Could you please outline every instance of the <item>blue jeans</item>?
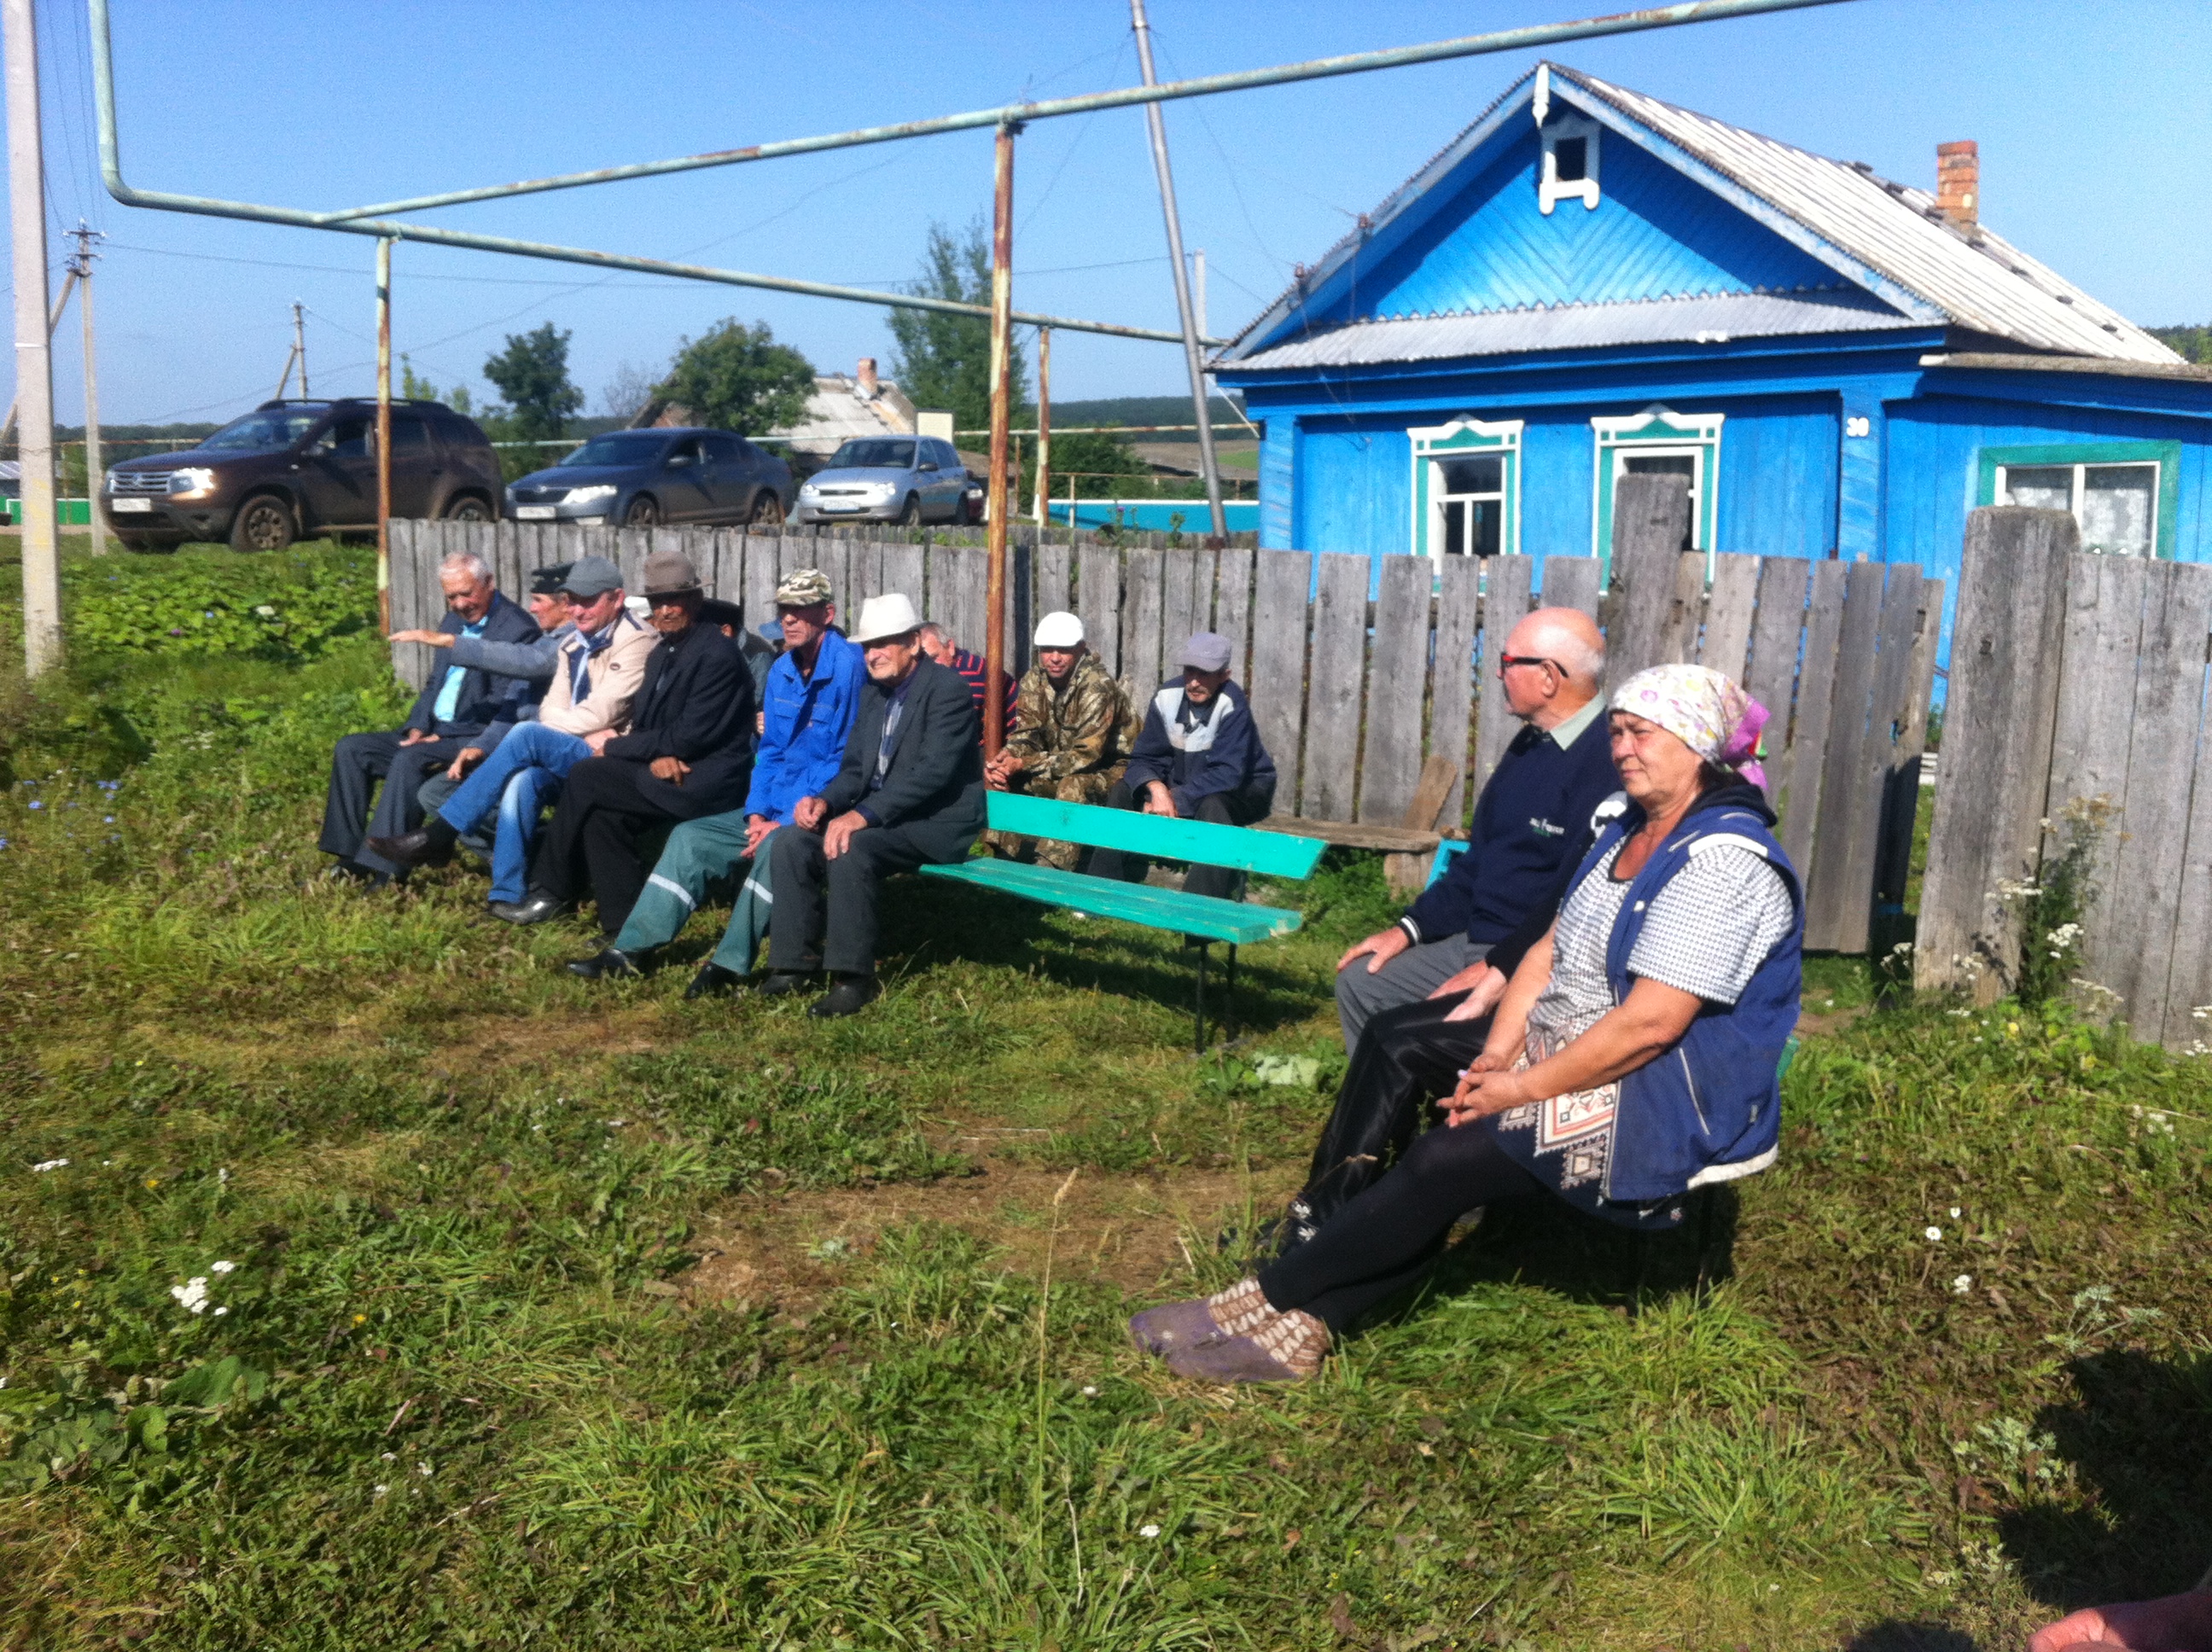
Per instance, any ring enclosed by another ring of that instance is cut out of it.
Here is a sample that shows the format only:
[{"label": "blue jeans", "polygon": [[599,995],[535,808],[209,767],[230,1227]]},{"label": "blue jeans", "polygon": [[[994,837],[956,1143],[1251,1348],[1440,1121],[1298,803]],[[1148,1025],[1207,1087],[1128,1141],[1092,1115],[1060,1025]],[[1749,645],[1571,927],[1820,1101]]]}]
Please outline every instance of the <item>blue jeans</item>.
[{"label": "blue jeans", "polygon": [[586,741],[535,722],[518,725],[440,808],[440,816],[458,832],[466,833],[497,811],[489,900],[519,902],[526,895],[529,858],[543,807],[554,800],[568,770],[592,754]]}]

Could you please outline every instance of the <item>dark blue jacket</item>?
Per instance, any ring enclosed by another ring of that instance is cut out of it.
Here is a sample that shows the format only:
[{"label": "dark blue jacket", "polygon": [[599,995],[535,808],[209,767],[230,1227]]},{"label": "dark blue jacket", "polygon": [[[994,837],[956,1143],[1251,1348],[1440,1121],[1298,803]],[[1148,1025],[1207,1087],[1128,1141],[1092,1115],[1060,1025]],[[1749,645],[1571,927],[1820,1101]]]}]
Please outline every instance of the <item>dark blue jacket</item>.
[{"label": "dark blue jacket", "polygon": [[[1705,794],[1633,879],[1608,942],[1606,966],[1616,1003],[1625,1001],[1632,984],[1627,965],[1656,895],[1703,845],[1723,840],[1757,850],[1780,873],[1796,909],[1791,928],[1758,969],[1735,1005],[1705,1003],[1675,1047],[1624,1077],[1605,1193],[1611,1200],[1646,1204],[1765,1169],[1777,1155],[1780,1104],[1778,1066],[1801,1010],[1803,905],[1799,879],[1770,829],[1776,818],[1759,788],[1739,783]],[[1644,823],[1641,810],[1631,803],[1600,830],[1575,879],[1591,875],[1610,847]]]},{"label": "dark blue jacket", "polygon": [[1476,947],[1492,947],[1541,906],[1548,921],[1572,852],[1583,846],[1586,826],[1596,805],[1620,787],[1610,757],[1607,720],[1602,708],[1564,750],[1549,733],[1526,726],[1516,736],[1484,787],[1474,811],[1468,848],[1414,902],[1399,922],[1415,944],[1437,941],[1463,932]]},{"label": "dark blue jacket", "polygon": [[[434,712],[447,671],[459,664],[442,658],[434,660],[428,680],[402,727],[447,737],[465,738],[475,735],[494,722],[510,723],[534,697],[532,683],[525,677],[497,674],[476,666],[465,667],[453,719],[441,722],[434,720]],[[540,637],[540,628],[526,610],[495,592],[481,636],[490,642],[529,643]],[[459,638],[467,623],[450,609],[442,616],[436,629]]]},{"label": "dark blue jacket", "polygon": [[1154,697],[1125,771],[1126,784],[1133,794],[1155,780],[1168,786],[1179,816],[1192,817],[1197,803],[1206,797],[1252,788],[1273,793],[1278,773],[1254,723],[1243,691],[1232,681],[1226,681],[1209,702],[1211,715],[1186,729],[1178,721],[1185,695],[1179,681],[1162,687]]}]

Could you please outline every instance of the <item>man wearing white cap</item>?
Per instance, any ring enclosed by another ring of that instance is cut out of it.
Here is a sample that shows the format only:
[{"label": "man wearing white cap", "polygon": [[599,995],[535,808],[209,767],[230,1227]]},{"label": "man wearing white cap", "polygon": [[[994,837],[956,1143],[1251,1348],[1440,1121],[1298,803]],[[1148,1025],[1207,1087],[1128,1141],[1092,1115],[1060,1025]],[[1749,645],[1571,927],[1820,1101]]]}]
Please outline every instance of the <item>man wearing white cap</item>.
[{"label": "man wearing white cap", "polygon": [[[1123,778],[1109,791],[1107,805],[1164,816],[1243,826],[1265,817],[1271,809],[1278,775],[1253,720],[1243,691],[1231,678],[1231,645],[1219,635],[1205,631],[1190,636],[1180,653],[1181,680],[1164,686],[1153,698]],[[1185,876],[1185,891],[1218,898],[1237,899],[1242,875],[1231,870],[1193,865]],[[1120,851],[1101,850],[1092,857],[1092,876],[1142,882],[1150,861]]]},{"label": "man wearing white cap", "polygon": [[[986,778],[992,789],[1023,793],[1074,804],[1103,804],[1122,774],[1139,731],[1126,694],[1087,647],[1082,621],[1072,612],[1058,611],[1044,615],[1033,635],[1036,658],[1019,685],[1016,725],[1000,753],[986,764]],[[994,831],[985,835],[992,847],[1015,859],[1027,859],[1033,844],[1036,859],[1059,870],[1075,870],[1080,850],[1074,845]]]},{"label": "man wearing white cap", "polygon": [[826,968],[835,980],[830,992],[811,1007],[814,1016],[833,1017],[854,1014],[881,994],[876,970],[880,886],[884,876],[963,859],[985,823],[985,792],[979,719],[967,685],[959,675],[923,657],[917,635],[921,623],[906,595],[894,592],[868,598],[852,632],[869,675],[837,775],[820,793],[799,799],[790,829],[777,830],[768,840],[773,896],[769,977],[758,990],[766,997],[798,992],[811,975]]}]

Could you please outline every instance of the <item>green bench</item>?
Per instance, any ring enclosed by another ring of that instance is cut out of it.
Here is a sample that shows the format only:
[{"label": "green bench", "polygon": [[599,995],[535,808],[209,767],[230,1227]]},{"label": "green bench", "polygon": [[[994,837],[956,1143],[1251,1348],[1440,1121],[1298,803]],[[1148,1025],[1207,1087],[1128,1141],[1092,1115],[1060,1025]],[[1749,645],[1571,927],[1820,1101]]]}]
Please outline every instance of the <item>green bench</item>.
[{"label": "green bench", "polygon": [[[1218,940],[1228,944],[1225,1023],[1232,1026],[1237,945],[1290,934],[1301,926],[1303,914],[1294,910],[1194,895],[996,859],[975,858],[953,864],[921,867],[922,875],[969,884],[1028,901],[1195,938],[1198,944],[1195,1048],[1202,1054],[1206,1046],[1206,984],[1210,944]],[[1321,841],[993,791],[987,800],[989,828],[1019,836],[1046,839],[1293,879],[1309,878],[1326,846]]]}]

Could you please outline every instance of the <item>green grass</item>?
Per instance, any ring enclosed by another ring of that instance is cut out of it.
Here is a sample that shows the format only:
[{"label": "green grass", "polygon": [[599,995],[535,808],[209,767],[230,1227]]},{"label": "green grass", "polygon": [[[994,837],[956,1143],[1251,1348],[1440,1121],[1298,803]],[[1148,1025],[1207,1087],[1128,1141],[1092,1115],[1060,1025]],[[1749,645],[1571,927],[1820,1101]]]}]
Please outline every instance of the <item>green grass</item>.
[{"label": "green grass", "polygon": [[[1810,1038],[1790,1076],[1783,1162],[1723,1206],[1733,1267],[1699,1305],[1680,1248],[1661,1248],[1637,1305],[1632,1250],[1555,1212],[1499,1210],[1305,1388],[1225,1393],[1184,1386],[1127,1350],[1120,1323],[1132,1308],[1234,1277],[1212,1236],[1302,1164],[1341,1065],[1326,984],[1336,952],[1391,912],[1372,858],[1344,858],[1267,897],[1305,906],[1301,934],[1248,952],[1237,1051],[1190,1058],[1188,966],[1153,936],[911,880],[890,914],[892,993],[868,1016],[824,1027],[789,1005],[681,1003],[688,969],[598,989],[556,969],[587,943],[580,925],[512,932],[480,917],[481,878],[456,869],[380,898],[318,883],[312,841],[331,740],[393,720],[402,702],[373,642],[340,639],[311,659],[139,650],[0,694],[0,1619],[22,1647],[1021,1646],[2009,1647],[2059,1608],[2186,1583],[2212,1555],[2212,1322],[2204,1292],[2212,1093],[2201,1064],[2119,1043],[2059,1016],[1905,1005]],[[825,1283],[714,1297],[691,1285],[726,1222],[858,1211],[1000,1183],[1027,1189],[981,1224],[907,1216],[810,1264]],[[1209,1189],[1146,1279],[1096,1269],[1050,1191],[1072,1169],[1076,1189]],[[253,573],[250,558],[73,561],[71,579]],[[1864,960],[1817,960],[1808,1005],[1871,1002]],[[1316,1057],[1313,1087],[1259,1084],[1251,1055]]]}]

